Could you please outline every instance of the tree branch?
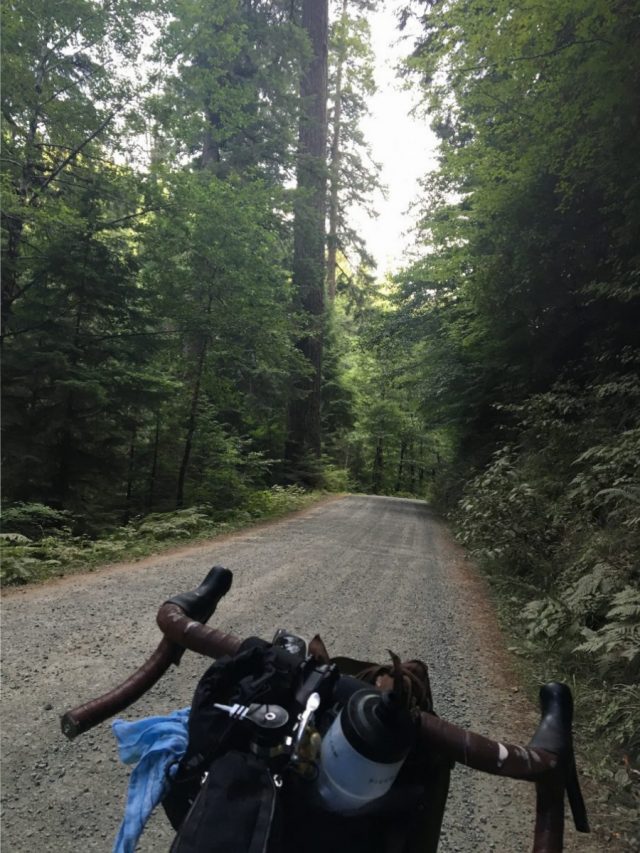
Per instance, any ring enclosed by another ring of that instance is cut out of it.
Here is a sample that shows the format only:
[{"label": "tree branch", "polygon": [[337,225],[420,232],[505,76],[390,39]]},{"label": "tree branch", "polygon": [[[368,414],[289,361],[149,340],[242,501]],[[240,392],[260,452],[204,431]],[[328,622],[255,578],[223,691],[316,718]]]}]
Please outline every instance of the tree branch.
[{"label": "tree branch", "polygon": [[59,164],[42,184],[39,188],[38,192],[34,193],[28,204],[33,204],[38,198],[56,178],[78,155],[88,144],[100,134],[113,119],[117,113],[117,110],[109,114],[101,124],[81,143],[71,150],[70,154]]},{"label": "tree branch", "polygon": [[128,221],[135,219],[151,212],[156,212],[164,208],[157,206],[156,207],[146,208],[138,212],[107,222],[100,223],[93,229],[93,233],[108,228],[116,226]]},{"label": "tree branch", "polygon": [[591,38],[593,39],[576,40],[565,44],[548,51],[537,54],[532,54],[515,57],[509,57],[502,61],[492,63],[488,65],[480,64],[473,66],[467,66],[460,69],[460,73],[464,73],[472,71],[486,70],[499,67],[505,64],[512,64],[518,62],[529,61],[554,56],[567,49],[579,45],[590,45],[596,43],[612,44],[603,38]]}]

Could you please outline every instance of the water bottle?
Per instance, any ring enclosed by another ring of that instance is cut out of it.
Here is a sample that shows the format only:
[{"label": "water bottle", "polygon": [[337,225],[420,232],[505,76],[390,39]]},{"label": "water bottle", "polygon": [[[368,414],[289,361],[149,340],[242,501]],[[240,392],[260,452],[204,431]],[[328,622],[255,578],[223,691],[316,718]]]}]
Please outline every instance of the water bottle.
[{"label": "water bottle", "polygon": [[415,739],[415,728],[408,711],[401,706],[395,693],[363,688],[353,694],[329,728],[322,740],[318,793],[325,807],[338,813],[349,813],[384,795],[392,785]]}]

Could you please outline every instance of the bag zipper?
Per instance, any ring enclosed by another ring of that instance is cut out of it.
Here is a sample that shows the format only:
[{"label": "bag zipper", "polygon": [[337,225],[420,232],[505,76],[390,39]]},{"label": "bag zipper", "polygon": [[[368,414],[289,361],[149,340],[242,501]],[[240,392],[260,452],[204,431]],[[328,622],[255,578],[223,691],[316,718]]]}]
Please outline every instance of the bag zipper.
[{"label": "bag zipper", "polygon": [[267,849],[269,844],[276,804],[277,792],[275,782],[270,772],[267,769],[267,774],[271,783],[272,795],[271,809],[269,819],[269,826],[265,837],[265,841],[261,853],[267,853]]}]

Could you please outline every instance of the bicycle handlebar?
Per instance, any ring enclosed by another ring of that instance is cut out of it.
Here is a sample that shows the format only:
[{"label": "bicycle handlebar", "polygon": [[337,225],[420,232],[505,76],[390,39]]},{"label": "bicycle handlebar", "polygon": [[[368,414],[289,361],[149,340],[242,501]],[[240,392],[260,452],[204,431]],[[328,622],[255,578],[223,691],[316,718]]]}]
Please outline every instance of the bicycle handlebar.
[{"label": "bicycle handlebar", "polygon": [[[579,832],[589,832],[588,820],[578,781],[572,745],[572,729],[573,703],[570,690],[566,685],[553,682],[542,687],[540,693],[541,721],[528,747],[504,744],[460,728],[432,714],[422,712],[420,716],[420,747],[434,750],[446,758],[490,774],[536,782],[536,817],[533,853],[561,853],[563,846],[564,811],[564,792],[566,788],[576,828]],[[233,656],[239,652],[244,640],[202,624],[214,613],[218,603],[231,586],[232,572],[217,565],[212,568],[203,582],[196,590],[173,597],[164,603],[158,611],[157,623],[165,636],[148,661],[122,684],[100,697],[67,712],[61,719],[63,733],[71,739],[125,709],[156,683],[172,663],[178,664],[186,648],[208,657]]]},{"label": "bicycle handlebar", "polygon": [[231,571],[220,566],[214,566],[196,590],[175,596],[164,603],[158,613],[158,623],[165,636],[148,660],[123,683],[106,694],[68,711],[61,718],[62,731],[70,740],[74,738],[124,710],[136,701],[157,682],[172,664],[178,665],[185,650],[190,649],[214,658],[237,653],[243,640],[201,625],[212,616],[220,600],[229,591],[233,576]]},{"label": "bicycle handlebar", "polygon": [[215,611],[220,600],[229,590],[232,584],[233,576],[232,571],[220,566],[214,566],[202,582],[195,590],[177,595],[168,600],[165,604],[173,604],[179,607],[186,615],[200,623],[206,623]]}]

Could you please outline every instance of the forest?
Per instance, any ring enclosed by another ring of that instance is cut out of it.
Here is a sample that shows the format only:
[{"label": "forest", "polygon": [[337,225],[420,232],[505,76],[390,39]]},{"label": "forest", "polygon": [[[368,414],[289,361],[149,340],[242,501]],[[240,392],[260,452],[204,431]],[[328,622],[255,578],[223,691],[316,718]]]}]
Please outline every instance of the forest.
[{"label": "forest", "polygon": [[369,22],[377,0],[29,0],[8,0],[3,6],[2,191],[3,582],[15,583],[50,574],[91,547],[96,560],[130,552],[136,540],[186,537],[302,503],[313,489],[425,497],[450,520],[459,538],[516,608],[525,643],[552,655],[600,697],[592,731],[607,731],[621,753],[636,762],[640,748],[640,334],[640,10],[632,0],[559,0],[553,3],[462,0],[392,3],[407,52],[397,74],[413,90],[418,113],[439,139],[437,166],[415,189],[418,220],[410,262],[382,277],[353,221],[354,208],[369,210],[381,178],[362,127],[376,85]]}]

